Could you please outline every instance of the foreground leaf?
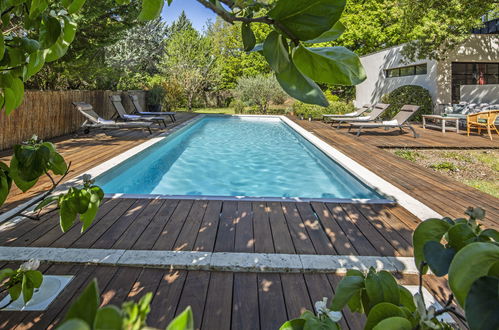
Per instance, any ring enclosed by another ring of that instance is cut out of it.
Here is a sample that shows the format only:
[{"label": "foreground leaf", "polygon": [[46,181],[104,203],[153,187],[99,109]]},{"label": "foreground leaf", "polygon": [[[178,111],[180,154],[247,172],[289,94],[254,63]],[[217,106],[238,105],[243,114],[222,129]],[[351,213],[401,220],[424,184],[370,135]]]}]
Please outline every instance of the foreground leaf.
[{"label": "foreground leaf", "polygon": [[117,307],[113,306],[105,306],[97,311],[94,322],[93,330],[121,330],[122,328],[123,320],[121,311]]},{"label": "foreground leaf", "polygon": [[376,330],[412,330],[412,326],[409,320],[406,319],[402,317],[393,317],[386,319],[377,324],[373,329]]},{"label": "foreground leaf", "polygon": [[83,292],[71,306],[67,314],[65,320],[80,319],[84,321],[88,324],[94,324],[95,315],[100,304],[100,297],[96,279],[94,279],[85,289]]},{"label": "foreground leaf", "polygon": [[465,312],[467,321],[471,329],[483,330],[487,329],[488,330],[499,329],[499,313],[496,311],[499,306],[499,278],[495,277],[488,276],[480,278],[473,283],[466,299],[466,305]]},{"label": "foreground leaf", "polygon": [[317,82],[339,85],[357,85],[366,79],[366,74],[358,56],[354,53],[344,47],[334,47],[306,48],[300,45],[293,53],[293,60],[298,69],[304,74]]},{"label": "foreground leaf", "polygon": [[[489,275],[494,276],[499,276],[499,273],[488,274],[489,272],[499,260],[499,246],[489,243],[471,243],[460,250],[455,256],[449,269],[449,285],[456,298],[460,305],[466,308],[465,303],[468,293],[473,283],[481,277]],[[493,271],[497,272],[497,268],[495,266]]]},{"label": "foreground leaf", "polygon": [[[424,247],[427,241],[433,241],[440,242],[444,234],[448,231],[451,226],[448,222],[440,219],[428,219],[419,224],[414,232],[413,237],[414,252],[415,264],[419,269],[421,262],[425,260],[424,257]],[[424,267],[423,274],[427,271],[428,267]]]},{"label": "foreground leaf", "polygon": [[191,307],[189,306],[179,315],[175,318],[171,322],[166,329],[167,330],[193,330],[194,328],[194,321]]},{"label": "foreground leaf", "polygon": [[424,250],[424,255],[427,262],[432,272],[437,276],[443,276],[447,274],[451,263],[453,259],[456,252],[453,248],[446,248],[441,244],[435,241],[430,241],[425,243]]},{"label": "foreground leaf", "polygon": [[274,8],[269,11],[268,15],[275,20],[294,36],[300,40],[310,40],[318,37],[325,32],[331,29],[340,18],[346,4],[346,0],[278,0]]},{"label": "foreground leaf", "polygon": [[335,40],[341,36],[346,29],[344,25],[339,21],[332,27],[332,28],[316,38],[311,40],[307,40],[306,43],[313,43],[311,44],[330,42]]},{"label": "foreground leaf", "polygon": [[304,329],[305,323],[306,321],[303,319],[294,319],[284,323],[279,329],[280,330],[300,330]]},{"label": "foreground leaf", "polygon": [[244,50],[248,52],[255,48],[256,42],[256,38],[250,24],[248,23],[243,23],[241,28],[242,30],[242,37],[244,48]]},{"label": "foreground leaf", "polygon": [[339,283],[336,289],[336,293],[332,300],[330,309],[334,311],[341,311],[352,297],[360,291],[364,286],[364,278],[359,276],[345,276]]},{"label": "foreground leaf", "polygon": [[301,73],[291,61],[287,68],[280,73],[276,73],[276,77],[281,87],[292,97],[306,103],[319,105],[325,107],[329,105],[329,103],[319,86],[312,80]]},{"label": "foreground leaf", "polygon": [[385,319],[393,317],[404,317],[405,315],[401,308],[393,304],[384,302],[373,306],[368,315],[365,327],[365,330],[370,330],[374,328],[378,324]]},{"label": "foreground leaf", "polygon": [[155,19],[159,17],[163,8],[164,2],[164,0],[142,0],[142,8],[138,18],[141,21],[146,21]]}]

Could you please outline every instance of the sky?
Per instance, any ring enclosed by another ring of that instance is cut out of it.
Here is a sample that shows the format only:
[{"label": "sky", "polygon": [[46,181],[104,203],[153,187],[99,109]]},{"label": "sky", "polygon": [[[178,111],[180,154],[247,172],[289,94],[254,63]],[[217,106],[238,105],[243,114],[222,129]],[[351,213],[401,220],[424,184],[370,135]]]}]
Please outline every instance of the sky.
[{"label": "sky", "polygon": [[192,21],[193,25],[197,30],[202,31],[205,26],[208,19],[215,20],[216,14],[210,10],[206,8],[195,0],[174,0],[170,6],[165,5],[162,12],[162,16],[163,20],[170,24],[181,14],[182,10],[186,12],[187,17]]}]

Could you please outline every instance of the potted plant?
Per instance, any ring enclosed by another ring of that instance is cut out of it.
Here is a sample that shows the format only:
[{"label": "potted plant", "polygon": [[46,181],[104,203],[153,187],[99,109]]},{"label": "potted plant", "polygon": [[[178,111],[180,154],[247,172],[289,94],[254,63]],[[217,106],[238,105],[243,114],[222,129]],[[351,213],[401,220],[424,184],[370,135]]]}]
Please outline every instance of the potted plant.
[{"label": "potted plant", "polygon": [[163,87],[159,85],[155,85],[147,92],[146,99],[147,106],[149,111],[152,112],[160,112],[162,108],[162,104],[166,93]]}]

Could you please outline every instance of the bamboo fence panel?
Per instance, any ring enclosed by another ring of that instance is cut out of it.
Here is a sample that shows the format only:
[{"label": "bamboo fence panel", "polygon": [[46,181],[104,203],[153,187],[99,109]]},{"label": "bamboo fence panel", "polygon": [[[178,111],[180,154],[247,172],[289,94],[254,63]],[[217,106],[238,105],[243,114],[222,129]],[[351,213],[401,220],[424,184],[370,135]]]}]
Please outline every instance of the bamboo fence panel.
[{"label": "bamboo fence panel", "polygon": [[[123,102],[125,107],[128,111],[132,111],[133,107],[126,93],[99,90],[91,91],[85,91],[73,90],[71,91],[26,91],[23,103],[19,108],[15,110],[8,116],[2,111],[0,111],[0,150],[10,149],[13,145],[18,144],[28,139],[34,134],[44,140],[73,133],[77,131],[85,120],[83,116],[73,107],[72,102],[85,102],[91,104],[99,115],[107,120],[114,116],[115,111],[109,99],[110,95],[121,93]],[[145,108],[145,91],[132,91],[138,95],[144,110]]]}]

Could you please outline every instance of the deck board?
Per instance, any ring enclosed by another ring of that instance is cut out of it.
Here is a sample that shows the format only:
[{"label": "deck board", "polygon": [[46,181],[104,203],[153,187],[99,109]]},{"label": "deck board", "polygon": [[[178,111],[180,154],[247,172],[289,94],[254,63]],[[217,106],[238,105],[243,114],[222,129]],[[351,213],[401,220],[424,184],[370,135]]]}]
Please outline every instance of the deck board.
[{"label": "deck board", "polygon": [[[154,297],[151,306],[151,311],[148,317],[148,325],[157,328],[164,328],[171,320],[188,306],[193,309],[196,328],[221,330],[230,329],[276,329],[287,320],[298,317],[305,309],[312,310],[314,303],[325,297],[331,299],[333,290],[341,279],[341,275],[329,274],[311,274],[245,273],[190,271],[184,271],[161,269],[102,266],[45,264],[41,266],[45,274],[72,274],[76,276],[46,312],[0,312],[0,329],[51,329],[62,320],[72,302],[95,277],[99,283],[102,304],[111,303],[120,306],[125,301],[137,301],[148,292],[152,292]],[[424,286],[441,301],[447,297],[448,290],[442,280],[431,275],[425,275]],[[344,309],[341,323],[344,329],[362,329],[365,318]],[[400,284],[417,284],[417,276],[405,276],[398,279]]]},{"label": "deck board", "polygon": [[412,256],[411,237],[413,228],[391,213],[398,210],[398,214],[412,224],[418,220],[397,205],[379,205],[375,208],[364,205],[346,204],[289,202],[283,203],[253,203],[224,201],[158,200],[112,199],[105,201],[94,223],[82,235],[79,221],[65,233],[60,231],[58,215],[54,214],[32,226],[24,225],[34,220],[24,220],[17,226],[22,226],[22,232],[15,226],[4,229],[0,238],[0,246],[28,246],[62,248],[83,248],[149,250],[170,250],[224,252],[248,252],[297,254],[389,256]]}]

